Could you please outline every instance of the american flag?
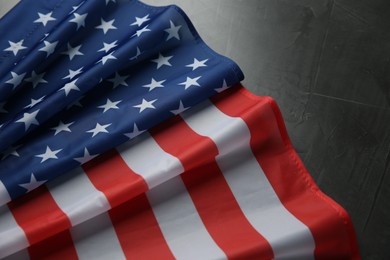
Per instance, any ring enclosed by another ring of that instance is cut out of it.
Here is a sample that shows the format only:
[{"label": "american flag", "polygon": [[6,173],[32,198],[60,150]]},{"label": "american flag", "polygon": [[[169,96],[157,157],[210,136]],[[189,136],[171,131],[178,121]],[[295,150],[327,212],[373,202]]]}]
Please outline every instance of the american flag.
[{"label": "american flag", "polygon": [[272,98],[254,96],[238,83],[244,77],[235,63],[211,50],[200,38],[186,15],[177,6],[153,7],[134,0],[51,0],[23,0],[0,21],[0,144],[0,258],[19,259],[273,259],[359,259],[356,239],[351,221],[344,209],[318,189],[291,145],[279,110]]}]

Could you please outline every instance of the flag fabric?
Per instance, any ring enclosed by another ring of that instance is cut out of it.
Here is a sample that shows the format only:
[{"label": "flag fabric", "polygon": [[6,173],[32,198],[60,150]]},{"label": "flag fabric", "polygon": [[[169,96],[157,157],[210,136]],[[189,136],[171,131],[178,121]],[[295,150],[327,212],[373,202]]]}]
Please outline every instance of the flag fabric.
[{"label": "flag fabric", "polygon": [[39,259],[50,257],[57,259],[113,259],[131,258],[140,259],[223,259],[227,258],[262,259],[358,259],[356,241],[351,221],[344,209],[320,191],[307,172],[291,145],[280,113],[275,103],[270,97],[255,97],[238,84],[226,91],[163,123],[72,171],[2,208],[0,219],[4,220],[0,228],[0,249],[18,259],[30,258]]},{"label": "flag fabric", "polygon": [[[215,89],[239,82],[244,77],[235,63],[209,49],[200,38],[187,17],[178,7],[172,6],[158,8],[145,5],[138,1],[120,0],[116,1],[104,0],[92,1],[70,0],[33,1],[23,0],[0,21],[0,53],[0,140],[0,206],[5,203],[76,167],[97,155],[124,142],[137,134],[217,93]],[[9,30],[17,25],[17,29]]]},{"label": "flag fabric", "polygon": [[351,219],[343,208],[319,190],[291,145],[279,109],[271,97],[256,97],[239,84],[244,75],[233,61],[214,52],[202,41],[186,15],[177,6],[153,7],[134,0],[96,0],[92,1],[70,0],[23,0],[0,21],[0,233],[0,258],[11,259],[301,259],[360,259]]}]

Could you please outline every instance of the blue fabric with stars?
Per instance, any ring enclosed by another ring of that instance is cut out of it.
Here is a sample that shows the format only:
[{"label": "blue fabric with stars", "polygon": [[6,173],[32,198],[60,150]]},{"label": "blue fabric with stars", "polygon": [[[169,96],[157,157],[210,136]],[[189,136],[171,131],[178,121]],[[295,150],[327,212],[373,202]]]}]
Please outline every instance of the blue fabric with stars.
[{"label": "blue fabric with stars", "polygon": [[234,62],[214,52],[202,41],[185,14],[176,6],[152,7],[138,1],[104,0],[83,1],[79,0],[23,0],[0,21],[0,185],[4,186],[12,199],[24,194],[37,186],[62,174],[98,155],[126,141],[141,132],[186,109],[191,107],[243,79],[242,72]]}]

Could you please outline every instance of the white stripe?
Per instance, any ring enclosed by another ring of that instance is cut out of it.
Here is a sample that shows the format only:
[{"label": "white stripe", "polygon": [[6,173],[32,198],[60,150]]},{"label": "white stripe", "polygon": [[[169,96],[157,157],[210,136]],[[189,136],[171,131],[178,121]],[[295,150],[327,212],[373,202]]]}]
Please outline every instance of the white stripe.
[{"label": "white stripe", "polygon": [[5,260],[26,260],[30,259],[30,257],[27,249],[23,249],[25,250],[22,250],[16,253],[11,255],[1,259]]},{"label": "white stripe", "polygon": [[121,156],[129,167],[135,172],[143,177],[150,189],[182,173],[184,170],[183,166],[177,158],[163,151],[149,133],[145,132],[145,133],[118,147],[117,149]]},{"label": "white stripe", "polygon": [[11,199],[7,190],[2,181],[0,179],[0,205],[4,205],[10,201],[11,201]]},{"label": "white stripe", "polygon": [[77,168],[65,175],[59,177],[47,184],[47,186],[52,196],[60,208],[69,218],[73,226],[83,222],[101,213],[109,210],[110,208],[109,202],[103,193],[96,189],[82,169],[83,168]]},{"label": "white stripe", "polygon": [[217,246],[207,231],[202,221],[199,216],[195,207],[180,177],[177,176],[147,192],[146,194],[150,202],[157,221],[166,241],[172,252],[177,259],[227,259],[222,250]]},{"label": "white stripe", "polygon": [[246,217],[256,230],[267,239],[273,250],[275,258],[285,258],[312,259],[315,247],[315,244],[310,230],[287,210],[280,201],[253,154],[250,147],[250,133],[248,128],[244,121],[240,118],[235,118],[228,116],[220,111],[212,103],[207,102],[193,110],[184,113],[183,117],[188,125],[196,132],[200,135],[210,137],[215,143],[219,150],[219,154],[216,159],[219,166],[224,175],[227,182]]},{"label": "white stripe", "polygon": [[125,259],[125,257],[110,219],[106,212],[93,218],[77,226],[70,229],[70,232],[73,239],[75,248],[77,252],[79,259]]},{"label": "white stripe", "polygon": [[27,248],[29,244],[25,234],[21,228],[16,222],[12,214],[7,205],[0,206],[0,258],[7,256],[16,252],[23,249]]}]

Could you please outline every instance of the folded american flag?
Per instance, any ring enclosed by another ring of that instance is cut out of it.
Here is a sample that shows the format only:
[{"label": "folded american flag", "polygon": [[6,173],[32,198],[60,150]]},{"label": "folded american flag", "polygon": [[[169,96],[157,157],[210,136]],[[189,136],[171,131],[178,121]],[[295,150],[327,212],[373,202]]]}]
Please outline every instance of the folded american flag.
[{"label": "folded american flag", "polygon": [[[359,259],[352,223],[343,208],[321,192],[310,177],[290,143],[278,108],[271,98],[254,96],[237,83],[244,77],[236,64],[210,50],[201,40],[185,14],[177,6],[151,7],[136,1],[105,0],[87,1],[33,1],[23,0],[0,21],[0,49],[3,53],[0,59],[0,148],[2,152],[0,164],[0,238],[0,256],[18,259],[121,259],[125,258],[146,259],[252,259]],[[10,26],[18,23],[18,30],[9,30]]]}]

